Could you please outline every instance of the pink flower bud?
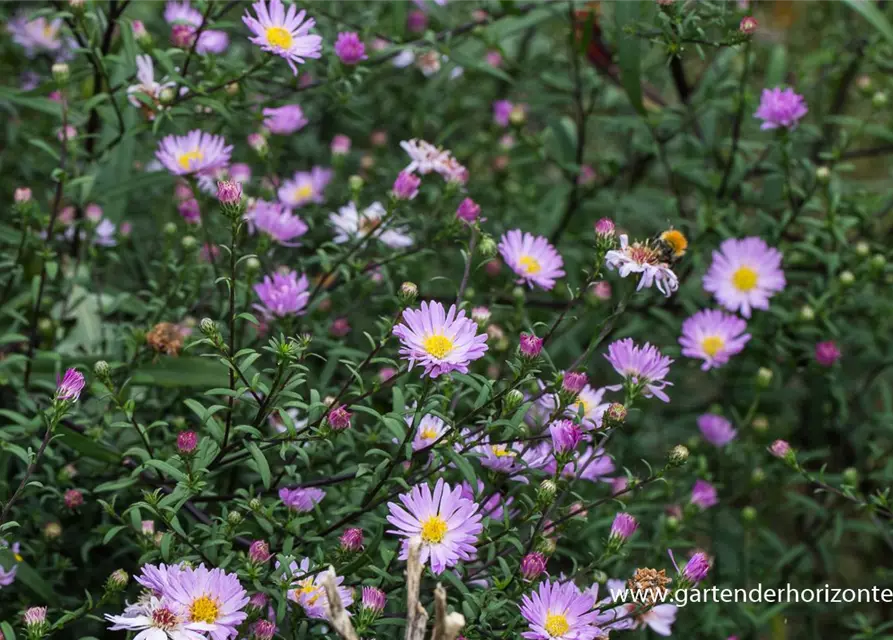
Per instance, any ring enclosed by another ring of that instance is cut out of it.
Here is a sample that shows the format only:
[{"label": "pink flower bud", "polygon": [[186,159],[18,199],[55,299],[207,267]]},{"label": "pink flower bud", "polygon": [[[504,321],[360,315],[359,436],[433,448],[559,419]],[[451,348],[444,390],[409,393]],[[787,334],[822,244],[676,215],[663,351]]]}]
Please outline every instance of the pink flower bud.
[{"label": "pink flower bud", "polygon": [[351,146],[351,140],[347,135],[339,134],[334,136],[330,146],[331,154],[338,155],[344,155],[350,152]]},{"label": "pink flower bud", "polygon": [[522,560],[520,566],[521,575],[525,581],[533,581],[545,572],[547,562],[545,556],[539,552],[533,552],[526,555]]},{"label": "pink flower bud", "polygon": [[407,28],[410,32],[417,33],[423,32],[427,26],[428,20],[425,12],[416,9],[409,12],[407,16]]},{"label": "pink flower bud", "polygon": [[787,441],[780,439],[776,440],[770,445],[769,450],[772,455],[778,458],[782,459],[788,456],[793,451]]},{"label": "pink flower bud", "polygon": [[347,65],[354,65],[367,58],[364,45],[356,32],[342,32],[338,34],[334,47],[334,51],[341,61],[341,62]]},{"label": "pink flower bud", "polygon": [[587,377],[584,373],[570,372],[566,372],[562,382],[562,389],[567,392],[574,394],[576,394],[580,392],[588,382]]},{"label": "pink flower bud", "polygon": [[263,540],[254,540],[250,546],[248,554],[251,561],[256,564],[264,564],[272,557],[270,551],[269,544]]},{"label": "pink flower bud", "polygon": [[82,505],[84,502],[83,494],[79,491],[75,489],[69,489],[64,494],[63,500],[66,507],[73,510]]},{"label": "pink flower bud", "polygon": [[77,401],[85,385],[85,379],[83,375],[75,369],[71,368],[66,371],[61,381],[57,383],[57,388],[55,398],[62,401]]},{"label": "pink flower bud", "polygon": [[582,438],[583,434],[582,429],[570,420],[559,420],[550,424],[549,429],[552,440],[553,450],[555,454],[559,455],[568,453],[576,449]]},{"label": "pink flower bud", "polygon": [[15,203],[21,204],[26,203],[30,201],[32,197],[32,192],[30,188],[25,187],[15,188],[14,199]]},{"label": "pink flower bud", "polygon": [[612,524],[610,536],[612,539],[624,541],[631,537],[638,527],[638,522],[633,516],[627,513],[618,513],[615,518]]},{"label": "pink flower bud", "polygon": [[527,358],[535,358],[539,356],[541,352],[543,344],[543,340],[532,334],[522,333],[520,336],[520,351],[522,355]]},{"label": "pink flower bud", "polygon": [[171,29],[170,39],[172,44],[176,47],[183,49],[191,48],[195,34],[195,30],[193,26],[186,24],[174,24]]},{"label": "pink flower bud", "polygon": [[605,217],[597,221],[594,226],[595,232],[597,236],[605,238],[613,237],[615,233],[615,223],[610,219]]},{"label": "pink flower bud", "polygon": [[350,427],[351,414],[344,405],[339,405],[328,412],[328,421],[331,428],[337,431],[341,431]]},{"label": "pink flower bud", "polygon": [[393,185],[392,191],[395,198],[402,200],[411,200],[416,197],[421,182],[420,178],[411,173],[401,172],[398,176]]},{"label": "pink flower bud", "polygon": [[351,328],[348,319],[345,317],[340,317],[333,320],[329,330],[331,334],[336,337],[344,337],[350,332]]},{"label": "pink flower bud", "polygon": [[345,530],[340,539],[341,549],[346,552],[356,552],[363,549],[364,538],[362,529],[358,528],[350,528]]},{"label": "pink flower bud", "polygon": [[376,613],[381,613],[385,606],[387,598],[385,594],[382,590],[375,587],[367,587],[362,588],[362,608],[367,609]]},{"label": "pink flower bud", "polygon": [[179,451],[184,454],[192,454],[197,447],[198,439],[196,432],[189,430],[178,433],[177,438],[177,446]]},{"label": "pink flower bud", "polygon": [[225,206],[234,206],[241,203],[242,195],[242,188],[240,183],[233,181],[217,181],[217,198],[220,203]]},{"label": "pink flower bud", "polygon": [[258,620],[252,627],[252,635],[255,640],[271,640],[274,638],[277,628],[274,623],[266,620]]},{"label": "pink flower bud", "polygon": [[751,16],[745,16],[740,22],[739,26],[739,30],[742,34],[749,35],[753,34],[758,28],[758,23],[756,19]]},{"label": "pink flower bud", "polygon": [[460,204],[456,212],[457,217],[462,220],[470,223],[475,221],[479,217],[481,209],[471,198],[465,198]]},{"label": "pink flower bud", "polygon": [[831,368],[841,356],[841,352],[834,341],[825,341],[816,344],[815,349],[815,355],[816,361],[822,366]]}]

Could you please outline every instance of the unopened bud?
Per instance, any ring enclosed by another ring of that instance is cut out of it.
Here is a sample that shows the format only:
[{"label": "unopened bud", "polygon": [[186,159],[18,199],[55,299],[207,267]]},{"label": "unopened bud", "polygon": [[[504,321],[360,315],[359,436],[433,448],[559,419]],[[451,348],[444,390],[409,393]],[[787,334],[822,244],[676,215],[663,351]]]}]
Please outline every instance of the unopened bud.
[{"label": "unopened bud", "polygon": [[761,415],[753,418],[751,425],[756,431],[761,432],[765,432],[768,428],[769,424],[767,418]]},{"label": "unopened bud", "polygon": [[840,273],[839,278],[840,283],[844,286],[848,286],[852,285],[855,281],[855,276],[851,271],[847,270]]},{"label": "unopened bud", "polygon": [[623,404],[614,402],[610,405],[603,415],[603,421],[606,421],[608,427],[616,427],[624,424],[628,413],[627,408]]},{"label": "unopened bud", "polygon": [[873,89],[873,82],[871,77],[867,75],[860,75],[856,80],[856,85],[858,90],[865,95],[868,95]]},{"label": "unopened bud", "polygon": [[478,246],[479,252],[484,258],[490,258],[496,255],[498,248],[497,244],[493,238],[489,235],[484,235],[481,239]]},{"label": "unopened bud", "polygon": [[825,184],[829,182],[831,176],[831,172],[829,168],[825,166],[821,166],[817,168],[815,173],[816,179],[819,183]]},{"label": "unopened bud", "polygon": [[756,509],[751,506],[746,506],[741,510],[741,515],[742,519],[746,522],[752,522],[756,519],[758,514]]},{"label": "unopened bud", "polygon": [[190,235],[185,235],[181,240],[181,247],[184,251],[189,252],[193,252],[198,248],[199,244],[197,240],[194,236]]},{"label": "unopened bud", "polygon": [[235,96],[239,94],[240,87],[238,82],[232,82],[226,85],[225,92],[230,96]]},{"label": "unopened bud", "polygon": [[516,389],[513,389],[506,394],[504,402],[504,409],[506,413],[511,413],[520,406],[524,399],[524,394],[520,391]]},{"label": "unopened bud", "polygon": [[228,513],[227,517],[227,521],[230,525],[235,526],[239,524],[243,521],[243,516],[239,511],[235,511],[235,510]]},{"label": "unopened bud", "polygon": [[351,190],[355,193],[361,191],[365,183],[364,179],[358,175],[353,175],[348,178],[348,185]]},{"label": "unopened bud", "polygon": [[398,293],[400,300],[407,304],[414,302],[418,294],[418,288],[416,284],[412,282],[404,282],[401,286]]},{"label": "unopened bud", "polygon": [[199,324],[199,328],[204,335],[209,336],[215,334],[217,331],[217,326],[215,322],[211,319],[206,317],[201,320]]},{"label": "unopened bud", "polygon": [[668,457],[670,464],[674,466],[681,466],[688,460],[689,454],[688,448],[683,445],[677,445],[671,449]]},{"label": "unopened bud", "polygon": [[813,309],[810,305],[805,305],[801,307],[799,313],[799,317],[801,321],[805,322],[809,322],[813,321],[815,317],[815,313]]},{"label": "unopened bud", "polygon": [[765,389],[769,387],[772,381],[774,374],[772,370],[766,367],[762,367],[758,369],[756,376],[756,384],[758,388]]},{"label": "unopened bud", "polygon": [[103,377],[107,376],[109,371],[109,367],[108,363],[104,360],[98,360],[94,365],[94,373],[99,377]]},{"label": "unopened bud", "polygon": [[129,581],[129,576],[127,572],[122,569],[119,569],[110,574],[106,582],[106,590],[109,592],[117,592],[123,590],[127,585]]},{"label": "unopened bud", "polygon": [[871,249],[869,243],[865,241],[858,241],[855,246],[855,252],[858,256],[863,257],[870,255]]},{"label": "unopened bud", "polygon": [[160,103],[166,105],[171,103],[176,98],[176,94],[173,88],[169,87],[165,87],[160,91],[158,95]]},{"label": "unopened bud", "polygon": [[542,504],[548,504],[555,496],[557,492],[557,485],[552,479],[547,479],[542,481],[537,490],[537,497]]},{"label": "unopened bud", "polygon": [[249,257],[245,262],[245,269],[248,274],[253,274],[258,272],[261,268],[261,264],[259,260],[255,257]]},{"label": "unopened bud", "polygon": [[253,511],[259,511],[262,507],[262,501],[258,498],[252,498],[248,504],[249,509]]},{"label": "unopened bud", "polygon": [[844,484],[854,487],[859,484],[859,480],[860,478],[858,470],[852,467],[848,467],[843,471],[842,478]]},{"label": "unopened bud", "polygon": [[62,86],[66,85],[70,78],[70,70],[68,64],[64,63],[54,63],[51,68],[52,76],[57,85]]},{"label": "unopened bud", "polygon": [[870,266],[874,269],[879,270],[883,269],[886,263],[886,259],[884,255],[878,253],[878,254],[873,255],[870,261]]},{"label": "unopened bud", "polygon": [[877,91],[872,97],[872,106],[878,109],[882,108],[886,106],[888,101],[887,93],[881,91]]},{"label": "unopened bud", "polygon": [[167,222],[163,227],[163,232],[165,235],[172,236],[177,234],[177,225],[172,222]]},{"label": "unopened bud", "polygon": [[762,483],[765,479],[765,472],[762,468],[758,467],[752,470],[751,475],[751,481],[756,484]]}]

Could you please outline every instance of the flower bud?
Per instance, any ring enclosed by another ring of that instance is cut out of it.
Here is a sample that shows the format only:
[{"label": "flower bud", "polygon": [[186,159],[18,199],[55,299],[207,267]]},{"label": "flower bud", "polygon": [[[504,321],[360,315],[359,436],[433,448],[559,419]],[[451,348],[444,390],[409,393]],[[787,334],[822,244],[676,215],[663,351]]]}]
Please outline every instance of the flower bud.
[{"label": "flower bud", "polygon": [[49,522],[44,526],[43,533],[44,537],[50,540],[59,538],[62,534],[62,528],[60,524],[56,522]]},{"label": "flower bud", "polygon": [[342,551],[354,553],[363,549],[364,545],[364,537],[362,529],[358,528],[350,528],[345,530],[339,540]]},{"label": "flower bud", "polygon": [[754,507],[750,506],[746,506],[741,510],[741,515],[742,519],[746,522],[752,522],[756,520],[757,516],[757,511]]},{"label": "flower bud", "polygon": [[207,336],[214,335],[217,331],[217,327],[215,322],[209,318],[206,317],[201,320],[199,326],[202,333]]},{"label": "flower bud", "polygon": [[257,258],[252,256],[246,259],[244,265],[245,265],[245,269],[248,274],[254,274],[259,271],[261,267],[261,263]]},{"label": "flower bud", "polygon": [[180,453],[187,455],[194,453],[198,443],[198,437],[196,432],[189,430],[180,432],[177,436],[177,447]]},{"label": "flower bud", "polygon": [[273,556],[270,552],[269,544],[263,540],[254,540],[249,548],[248,556],[251,562],[255,564],[264,564]]},{"label": "flower bud", "polygon": [[228,96],[232,97],[238,95],[240,90],[240,86],[238,82],[232,82],[227,84],[224,90]]},{"label": "flower bud", "polygon": [[878,270],[882,270],[886,263],[886,259],[884,255],[878,253],[878,254],[873,255],[870,261],[870,266],[874,269]]},{"label": "flower bud", "polygon": [[353,175],[348,178],[348,185],[352,192],[357,193],[362,189],[365,183],[364,179],[358,175]]},{"label": "flower bud", "polygon": [[456,211],[456,215],[459,219],[469,223],[474,222],[479,217],[481,209],[479,205],[474,202],[471,198],[465,198],[460,204]]},{"label": "flower bud", "polygon": [[753,469],[751,473],[751,481],[756,484],[762,483],[765,479],[765,472],[762,468],[756,467],[758,468]]},{"label": "flower bud", "polygon": [[57,85],[61,87],[67,84],[70,78],[70,70],[68,64],[64,63],[56,63],[52,65],[51,70],[52,76]]},{"label": "flower bud", "polygon": [[232,526],[236,526],[240,524],[244,519],[242,515],[239,511],[233,510],[228,513],[227,518],[227,522]]},{"label": "flower bud", "polygon": [[831,172],[829,168],[825,166],[821,166],[816,169],[815,174],[816,179],[819,183],[823,184],[827,184],[830,180],[831,176]]},{"label": "flower bud", "polygon": [[842,475],[842,479],[843,483],[849,486],[854,487],[859,484],[860,477],[858,470],[852,467],[848,467],[843,471]]},{"label": "flower bud", "polygon": [[680,444],[672,448],[668,456],[669,462],[672,466],[681,466],[686,462],[689,456],[689,452],[688,448]]},{"label": "flower bud", "polygon": [[840,273],[839,278],[840,283],[844,286],[848,286],[852,285],[855,281],[855,276],[850,270],[846,270]]},{"label": "flower bud", "polygon": [[393,197],[399,200],[412,200],[418,195],[419,187],[421,183],[421,179],[413,174],[401,171],[393,184],[392,191]]},{"label": "flower bud", "polygon": [[700,582],[706,578],[710,568],[710,562],[706,554],[702,552],[699,552],[694,554],[685,567],[682,572],[682,577],[690,583],[693,584]]},{"label": "flower bud", "polygon": [[799,315],[799,319],[804,322],[812,322],[815,318],[815,313],[813,309],[810,305],[804,305],[800,308]]},{"label": "flower bud", "polygon": [[769,448],[770,453],[775,457],[781,459],[788,457],[793,451],[787,441],[781,439],[777,439],[771,444]]},{"label": "flower bud", "polygon": [[387,601],[386,594],[382,590],[375,587],[363,587],[362,594],[361,606],[363,610],[369,611],[375,614],[380,614],[383,610]]},{"label": "flower bud", "polygon": [[603,415],[603,421],[607,426],[612,428],[620,426],[624,424],[628,413],[627,408],[623,404],[615,402],[610,405]]},{"label": "flower bud", "polygon": [[626,541],[636,531],[638,524],[637,520],[630,514],[621,512],[616,515],[612,524],[610,535],[610,539],[619,542]]},{"label": "flower bud", "polygon": [[815,359],[821,366],[830,367],[834,365],[841,356],[841,351],[833,340],[820,342],[815,345]]},{"label": "flower bud", "polygon": [[247,136],[247,143],[261,158],[265,157],[269,149],[266,138],[262,135],[258,133],[252,133]]},{"label": "flower bud", "polygon": [[277,629],[275,623],[267,620],[259,620],[253,624],[251,628],[253,640],[272,640],[275,636]]},{"label": "flower bud", "polygon": [[490,235],[484,234],[481,239],[478,246],[478,250],[481,255],[486,258],[491,258],[496,255],[498,248],[497,244],[493,238]]},{"label": "flower bud", "polygon": [[342,431],[350,427],[350,423],[352,415],[343,404],[329,410],[328,417],[329,426],[336,431]]},{"label": "flower bud", "polygon": [[165,235],[172,236],[178,233],[177,225],[172,222],[169,222],[164,225],[162,230]]},{"label": "flower bud", "polygon": [[759,416],[754,417],[751,425],[756,431],[761,433],[766,431],[768,428],[768,421],[766,417],[762,415],[757,415]]},{"label": "flower bud", "polygon": [[258,498],[255,497],[250,500],[248,504],[249,509],[253,511],[259,511],[262,507],[262,501]]},{"label": "flower bud", "polygon": [[871,77],[867,75],[860,75],[856,80],[856,84],[857,88],[863,95],[867,95],[871,93],[873,89],[873,82]]},{"label": "flower bud", "polygon": [[574,451],[582,439],[583,433],[579,425],[574,424],[572,420],[558,420],[549,425],[549,430],[554,454],[558,457]]},{"label": "flower bud", "polygon": [[562,390],[572,395],[579,394],[588,382],[586,374],[578,372],[567,372],[564,376],[562,383]]},{"label": "flower bud", "polygon": [[83,495],[78,489],[69,489],[64,493],[63,502],[68,509],[73,510],[83,505],[84,501]]},{"label": "flower bud", "polygon": [[418,288],[416,284],[412,282],[404,282],[399,289],[398,296],[402,302],[408,305],[415,301],[418,294]]},{"label": "flower bud", "polygon": [[773,379],[774,375],[773,371],[770,368],[762,367],[758,369],[756,376],[756,384],[758,388],[765,389],[769,387]]},{"label": "flower bud", "polygon": [[597,237],[606,239],[615,237],[615,224],[610,218],[604,217],[597,221],[594,226],[594,230]]},{"label": "flower bud", "polygon": [[14,202],[17,204],[24,204],[30,202],[32,198],[32,192],[30,188],[24,187],[20,187],[15,189],[14,196]]},{"label": "flower bud", "polygon": [[151,46],[152,42],[152,37],[146,29],[142,21],[138,20],[133,20],[131,23],[132,33],[137,43],[142,47],[147,48]]},{"label": "flower bud", "polygon": [[863,257],[868,256],[871,250],[869,243],[865,241],[858,241],[855,246],[855,252],[858,256]]},{"label": "flower bud", "polygon": [[47,624],[46,621],[47,611],[47,607],[31,607],[23,613],[23,622],[30,637],[40,637],[45,633]]},{"label": "flower bud", "polygon": [[517,389],[511,389],[506,395],[504,401],[504,411],[507,413],[511,413],[523,403],[524,399],[524,394]]},{"label": "flower bud", "polygon": [[123,590],[127,585],[129,581],[129,576],[127,572],[122,569],[119,569],[110,574],[106,582],[106,591],[111,592],[117,592]]},{"label": "flower bud", "polygon": [[532,360],[538,358],[541,352],[544,340],[532,334],[522,333],[520,336],[519,349],[522,357]]},{"label": "flower bud", "polygon": [[509,115],[509,120],[512,125],[519,126],[525,123],[526,119],[526,106],[522,104],[513,105]]},{"label": "flower bud", "polygon": [[529,582],[532,582],[545,572],[547,564],[547,560],[543,554],[539,552],[531,552],[523,557],[520,564],[520,572],[523,579]]},{"label": "flower bud", "polygon": [[746,16],[739,22],[739,30],[742,34],[747,35],[752,35],[756,31],[758,27],[758,23],[754,17],[750,16]]},{"label": "flower bud", "polygon": [[108,375],[109,371],[109,367],[108,363],[104,360],[98,360],[94,365],[94,374],[101,378],[103,378]]},{"label": "flower bud", "polygon": [[872,97],[872,106],[877,109],[880,109],[886,106],[888,101],[888,98],[886,93],[882,91],[877,91]]},{"label": "flower bud", "polygon": [[227,215],[234,216],[240,215],[243,208],[243,201],[242,187],[240,183],[235,181],[217,181],[217,198],[222,208]]},{"label": "flower bud", "polygon": [[552,479],[547,479],[542,481],[537,490],[537,499],[543,504],[549,503],[555,496],[557,492],[557,485]]},{"label": "flower bud", "polygon": [[198,241],[194,236],[190,235],[185,235],[181,240],[181,247],[185,252],[190,253],[198,249],[199,245]]}]

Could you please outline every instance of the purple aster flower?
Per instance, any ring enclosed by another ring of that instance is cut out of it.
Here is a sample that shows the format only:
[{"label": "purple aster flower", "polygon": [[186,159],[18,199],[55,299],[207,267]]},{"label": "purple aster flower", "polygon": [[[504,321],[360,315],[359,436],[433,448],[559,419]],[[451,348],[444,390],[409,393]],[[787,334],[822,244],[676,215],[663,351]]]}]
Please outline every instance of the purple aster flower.
[{"label": "purple aster flower", "polygon": [[203,623],[214,627],[208,631],[212,640],[228,640],[237,636],[237,628],[248,616],[243,610],[248,603],[249,599],[236,574],[226,572],[221,568],[208,569],[202,564],[196,568],[185,566],[175,573],[170,573],[163,594],[164,600],[188,614],[188,621],[192,623]]},{"label": "purple aster flower", "polygon": [[23,47],[27,56],[31,58],[43,51],[52,52],[58,52],[64,47],[64,43],[60,36],[60,32],[63,25],[62,19],[50,20],[43,16],[32,18],[20,13],[7,23],[7,30],[12,36],[13,41]]},{"label": "purple aster flower", "polygon": [[10,585],[14,582],[16,576],[17,568],[14,564],[8,571],[0,564],[0,587],[6,587]]},{"label": "purple aster flower", "polygon": [[790,89],[775,88],[775,89],[764,89],[761,95],[760,105],[755,113],[754,117],[763,121],[761,126],[763,130],[782,128],[793,129],[808,111],[804,98]]},{"label": "purple aster flower", "polygon": [[[166,565],[162,563],[158,565],[147,564],[142,566],[140,575],[134,577],[135,581],[149,591],[156,597],[161,598],[165,593],[171,580],[176,581],[182,569],[182,565]],[[143,521],[143,533],[150,536],[155,533],[154,522],[150,521]]]},{"label": "purple aster flower", "polygon": [[334,47],[334,51],[343,64],[354,65],[362,60],[367,59],[365,52],[365,46],[356,32],[339,32]]},{"label": "purple aster flower", "polygon": [[[640,346],[634,343],[630,337],[616,341],[609,345],[608,352],[605,357],[612,365],[617,373],[621,375],[629,382],[635,385],[642,385],[644,397],[649,398],[654,396],[665,402],[669,402],[669,398],[663,390],[667,386],[673,384],[665,380],[673,360],[662,355],[660,351],[649,343]],[[610,390],[621,390],[621,384],[605,387]]]},{"label": "purple aster flower", "polygon": [[418,194],[419,187],[421,183],[421,179],[413,174],[403,171],[399,173],[393,185],[392,192],[395,198],[399,200],[413,200]]},{"label": "purple aster flower", "polygon": [[510,122],[510,116],[514,105],[509,100],[499,100],[493,102],[492,106],[493,114],[493,119],[495,123],[502,127],[508,127]]},{"label": "purple aster flower", "polygon": [[254,306],[267,316],[285,317],[291,315],[301,315],[309,299],[309,283],[306,276],[302,274],[299,279],[296,272],[292,271],[286,273],[275,273],[271,276],[265,276],[262,282],[253,286],[262,304]]},{"label": "purple aster flower", "polygon": [[77,401],[85,385],[85,379],[83,375],[75,369],[69,368],[65,373],[62,379],[57,384],[57,388],[55,398],[62,401]]},{"label": "purple aster flower", "polygon": [[305,22],[306,10],[298,11],[294,5],[289,6],[287,12],[281,0],[270,0],[269,8],[264,0],[260,0],[251,5],[257,17],[252,17],[247,11],[242,20],[256,36],[248,39],[265,51],[281,56],[287,61],[296,77],[297,69],[295,63],[303,64],[306,58],[321,58],[322,36],[308,34],[315,25],[315,20],[309,17]]},{"label": "purple aster flower", "polygon": [[682,326],[682,335],[679,340],[682,347],[682,354],[688,357],[703,359],[702,371],[720,367],[727,363],[730,357],[740,352],[751,338],[750,334],[744,333],[747,326],[745,321],[738,317],[719,310],[702,310],[685,320]]},{"label": "purple aster flower", "polygon": [[375,587],[367,586],[362,588],[362,599],[361,604],[363,609],[366,609],[376,613],[381,613],[384,609],[387,599],[386,594],[382,590]]},{"label": "purple aster flower", "polygon": [[759,237],[749,237],[741,239],[727,239],[720,246],[719,251],[713,251],[713,260],[703,280],[704,289],[713,294],[715,299],[729,311],[738,311],[746,318],[750,318],[752,309],[768,309],[770,297],[783,290],[786,284],[785,277],[781,267],[782,255],[778,250],[771,248]]},{"label": "purple aster flower", "polygon": [[632,274],[641,274],[637,289],[650,288],[653,284],[668,298],[679,286],[678,278],[664,258],[660,249],[648,242],[643,243],[637,242],[630,245],[627,234],[621,234],[620,239],[620,249],[609,250],[605,257],[605,264],[611,270],[617,269],[621,277],[625,278]]},{"label": "purple aster flower", "polygon": [[172,24],[184,24],[196,27],[200,26],[202,22],[202,14],[196,9],[192,8],[189,0],[185,0],[181,3],[174,0],[170,0],[165,4],[164,18],[167,23]]},{"label": "purple aster flower", "polygon": [[616,515],[611,527],[610,538],[618,540],[626,540],[633,535],[639,525],[637,521],[632,515],[622,512]]},{"label": "purple aster flower", "polygon": [[720,415],[712,414],[705,414],[698,417],[697,422],[699,428],[703,436],[708,442],[717,447],[723,447],[730,442],[736,437],[737,433],[728,420]]},{"label": "purple aster flower", "polygon": [[524,471],[525,467],[519,455],[521,449],[517,443],[503,443],[491,444],[489,438],[486,438],[483,443],[475,446],[470,449],[469,453],[478,456],[482,466],[495,472],[507,474],[526,484],[528,480],[519,474]]},{"label": "purple aster flower", "polygon": [[583,433],[580,427],[570,420],[558,420],[549,425],[549,431],[552,441],[553,452],[557,455],[561,455],[574,451],[582,438]]},{"label": "purple aster flower", "polygon": [[841,352],[834,341],[826,341],[815,344],[815,359],[821,366],[830,367],[834,365],[841,356]]},{"label": "purple aster flower", "polygon": [[501,237],[498,247],[501,254],[506,263],[519,277],[517,282],[521,284],[526,283],[531,289],[535,285],[550,291],[554,287],[556,279],[564,276],[562,257],[548,241],[545,237],[533,235],[529,233],[523,233],[518,228],[508,232]]},{"label": "purple aster flower", "polygon": [[280,203],[273,203],[262,200],[256,200],[245,216],[251,226],[256,228],[268,235],[281,245],[293,247],[301,244],[293,241],[306,233],[309,228],[302,219],[287,209]]},{"label": "purple aster flower", "polygon": [[520,634],[524,638],[530,640],[596,640],[604,635],[596,625],[597,611],[591,611],[595,602],[591,594],[582,592],[573,582],[558,582],[546,581],[541,583],[535,592],[522,596],[520,606],[522,616],[528,621],[530,631]]},{"label": "purple aster flower", "polygon": [[540,552],[531,552],[523,557],[520,564],[520,571],[523,579],[529,582],[531,582],[546,572],[547,561],[546,557]]},{"label": "purple aster flower", "polygon": [[[291,583],[288,593],[288,598],[302,607],[306,615],[311,618],[324,620],[328,618],[328,599],[323,584],[324,577],[328,571],[319,572],[311,576],[306,576],[313,571],[309,558],[303,558],[299,564],[293,561],[289,564],[288,570],[294,579]],[[335,574],[334,581],[340,597],[345,608],[349,607],[353,602],[353,590],[342,586],[344,578]]]},{"label": "purple aster flower", "polygon": [[477,334],[478,325],[470,318],[466,318],[464,310],[457,312],[456,305],[452,305],[447,313],[440,302],[422,302],[420,310],[406,309],[403,313],[403,322],[394,327],[393,334],[399,338],[401,343],[400,355],[408,360],[410,369],[419,363],[424,369],[426,375],[436,378],[445,373],[456,371],[467,374],[469,363],[483,356],[488,348],[486,344],[487,334]]},{"label": "purple aster flower", "polygon": [[703,480],[697,480],[694,485],[690,500],[691,503],[703,509],[707,509],[714,506],[718,503],[717,490],[712,484]]},{"label": "purple aster flower", "polygon": [[[565,465],[562,471],[562,475],[572,479],[577,478],[579,468],[579,478],[593,482],[612,482],[607,476],[615,471],[615,466],[611,457],[605,454],[604,450],[589,447],[572,462]],[[549,458],[542,467],[544,471],[552,476],[557,470],[557,464],[551,452],[551,446],[547,445],[550,451]]]},{"label": "purple aster flower", "polygon": [[436,482],[433,494],[427,483],[414,486],[410,492],[398,496],[403,507],[393,502],[388,502],[389,514],[386,520],[396,528],[387,531],[403,538],[400,560],[408,559],[409,540],[419,538],[421,542],[420,560],[423,564],[429,561],[433,574],[441,574],[446,568],[454,566],[461,560],[472,560],[475,555],[475,543],[482,530],[480,508],[475,502],[461,497],[462,491],[460,487],[452,488],[441,479]]},{"label": "purple aster flower", "polygon": [[324,192],[333,176],[333,170],[316,166],[309,172],[296,172],[291,180],[286,180],[278,191],[279,200],[288,207],[301,207],[310,202],[317,203],[324,203]]},{"label": "purple aster flower", "polygon": [[159,162],[170,172],[175,175],[185,175],[228,166],[233,146],[227,146],[223,137],[210,134],[197,130],[192,130],[185,136],[170,135],[162,139],[155,154]]},{"label": "purple aster flower", "polygon": [[220,54],[226,51],[229,45],[229,38],[227,33],[223,31],[206,29],[199,36],[196,45],[196,52],[200,54]]},{"label": "purple aster flower", "polygon": [[[430,447],[447,432],[448,427],[442,419],[432,414],[426,414],[420,419],[415,436],[412,443],[413,451],[418,451]],[[404,418],[411,429],[414,420],[414,416],[409,415]]]},{"label": "purple aster flower", "polygon": [[301,107],[296,104],[273,108],[266,108],[263,110],[264,120],[264,125],[272,134],[281,135],[291,135],[304,127],[308,122],[304,115]]},{"label": "purple aster flower", "polygon": [[300,512],[308,512],[313,510],[314,506],[320,503],[325,496],[325,491],[315,487],[289,489],[284,487],[279,490],[279,497],[286,506],[295,511]]}]

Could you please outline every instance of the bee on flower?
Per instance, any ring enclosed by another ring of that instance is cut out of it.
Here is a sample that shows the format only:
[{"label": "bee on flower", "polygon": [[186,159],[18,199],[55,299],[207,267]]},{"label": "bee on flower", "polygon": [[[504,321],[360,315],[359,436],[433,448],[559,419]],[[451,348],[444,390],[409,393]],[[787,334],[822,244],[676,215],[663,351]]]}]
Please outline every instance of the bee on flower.
[{"label": "bee on flower", "polygon": [[641,274],[637,290],[655,285],[667,298],[677,290],[679,285],[678,278],[671,268],[668,258],[684,254],[685,248],[680,239],[684,240],[684,236],[671,235],[657,243],[647,241],[630,243],[627,235],[620,235],[620,248],[608,251],[605,257],[605,264],[609,269],[618,271],[623,278],[636,273]]}]

